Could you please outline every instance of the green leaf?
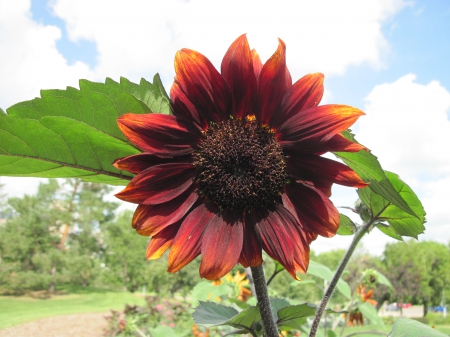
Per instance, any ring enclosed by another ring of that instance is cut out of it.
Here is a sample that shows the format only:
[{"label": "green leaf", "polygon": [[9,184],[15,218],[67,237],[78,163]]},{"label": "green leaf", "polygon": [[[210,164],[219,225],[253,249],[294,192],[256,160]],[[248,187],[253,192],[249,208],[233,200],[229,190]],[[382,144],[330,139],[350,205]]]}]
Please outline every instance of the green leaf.
[{"label": "green leaf", "polygon": [[385,223],[381,222],[376,225],[376,228],[380,230],[381,232],[390,237],[400,241],[404,241],[403,237],[398,234],[391,226]]},{"label": "green leaf", "polygon": [[375,270],[376,278],[377,282],[381,284],[385,285],[392,291],[393,291],[393,287],[391,283],[387,278],[386,276],[379,272],[380,271]]},{"label": "green leaf", "polygon": [[362,302],[364,303],[359,302],[357,305],[358,308],[364,317],[370,320],[371,324],[379,325],[380,326],[384,326],[384,323],[382,319],[378,314],[375,308],[370,304],[366,302]]},{"label": "green leaf", "polygon": [[[365,182],[369,182],[371,184],[367,188],[380,195],[407,213],[414,216],[415,214],[409,206],[399,194],[386,176],[385,173],[377,159],[372,153],[362,150],[356,153],[344,152],[335,152],[333,153],[357,173]],[[342,133],[347,138],[355,142],[356,142],[353,134],[348,130]]]},{"label": "green leaf", "polygon": [[313,305],[309,303],[304,303],[304,304],[288,306],[283,308],[278,311],[278,317],[277,324],[280,325],[289,321],[295,320],[301,318],[313,316],[316,314],[317,306]]},{"label": "green leaf", "polygon": [[432,328],[417,321],[411,319],[405,318],[399,318],[394,324],[393,328],[388,336],[391,337],[425,337],[423,336],[430,337],[447,337],[447,335],[440,332]]},{"label": "green leaf", "polygon": [[240,328],[251,329],[254,325],[255,324],[261,321],[261,318],[260,313],[258,307],[254,306],[252,306],[242,311],[237,315],[225,323],[226,325],[230,325],[234,327]]},{"label": "green leaf", "polygon": [[[417,216],[413,216],[396,206],[380,195],[372,192],[370,189],[359,189],[358,193],[362,201],[368,206],[371,211],[372,215],[381,221],[387,222],[392,229],[394,230],[396,235],[413,237],[417,239],[417,235],[424,232],[425,214],[426,214],[420,201],[410,187],[401,180],[396,174],[386,171],[386,174],[389,180],[401,196],[408,204]],[[383,231],[380,226],[377,226]]]},{"label": "green leaf", "polygon": [[129,93],[142,102],[153,112],[158,113],[168,114],[172,114],[170,107],[170,100],[162,84],[159,74],[156,74],[153,79],[153,84],[142,78],[139,85],[132,82],[123,77],[120,78],[120,84],[116,82],[109,78],[107,78],[106,83],[111,84],[119,85],[122,90]]},{"label": "green leaf", "polygon": [[340,225],[337,232],[338,235],[352,235],[356,232],[357,228],[353,221],[347,216],[343,214],[340,214]]},{"label": "green leaf", "polygon": [[139,114],[150,113],[157,107],[166,113],[170,112],[164,102],[168,99],[163,89],[158,76],[156,76],[154,85],[144,80],[138,85],[122,79],[120,84],[108,79],[105,83],[97,83],[84,80],[79,80],[80,90],[70,87],[65,90],[42,90],[40,98],[16,104],[7,109],[7,115],[0,111],[0,175],[11,176],[26,176],[52,178],[63,177],[78,177],[85,181],[106,183],[116,185],[125,185],[134,175],[118,170],[111,165],[115,159],[135,154],[140,152],[126,139],[118,128],[116,120],[120,115],[131,112]]},{"label": "green leaf", "polygon": [[[227,324],[228,321],[240,313],[237,310],[231,307],[225,306],[212,302],[205,302],[201,301],[199,305],[195,309],[193,314],[193,318],[195,323],[206,327],[217,325],[222,325]],[[245,311],[249,309],[243,310]]]},{"label": "green leaf", "polygon": [[272,311],[273,314],[276,320],[278,319],[278,311],[283,308],[290,305],[290,304],[286,299],[282,298],[272,298],[270,300]]},{"label": "green leaf", "polygon": [[334,331],[330,330],[328,330],[327,333],[327,337],[337,337],[337,335]]},{"label": "green leaf", "polygon": [[[321,278],[329,282],[331,281],[334,275],[334,273],[327,267],[323,265],[312,260],[310,260],[310,261],[307,273]],[[346,297],[351,300],[351,291],[350,286],[346,282],[341,279],[340,278],[337,284],[336,289]]]}]

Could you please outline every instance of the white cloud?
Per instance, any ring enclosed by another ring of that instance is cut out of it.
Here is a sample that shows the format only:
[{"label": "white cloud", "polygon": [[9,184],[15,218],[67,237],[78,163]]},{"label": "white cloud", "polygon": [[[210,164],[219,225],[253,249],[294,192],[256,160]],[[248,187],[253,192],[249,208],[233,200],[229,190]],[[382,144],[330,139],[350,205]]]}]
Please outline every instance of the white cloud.
[{"label": "white cloud", "polygon": [[450,159],[448,152],[450,145],[450,122],[447,117],[446,111],[450,108],[450,93],[435,80],[425,85],[417,83],[415,75],[409,74],[392,83],[383,84],[375,87],[366,99],[366,116],[360,119],[360,127],[356,137],[360,142],[370,148],[378,158],[384,169],[397,173],[419,196],[427,213],[426,233],[418,238],[423,239],[429,239],[447,242],[450,238],[450,210],[448,206],[448,192],[450,188]]},{"label": "white cloud", "polygon": [[46,26],[32,20],[29,0],[17,0],[13,1],[0,1],[0,45],[2,49],[0,56],[0,72],[1,76],[0,87],[0,107],[4,109],[17,102],[34,98],[39,95],[39,89],[64,88],[68,85],[77,86],[78,79],[91,76],[88,66],[80,62],[70,66],[56,48],[56,42],[61,36],[61,30],[54,26]]},{"label": "white cloud", "polygon": [[376,67],[382,66],[382,55],[387,49],[387,43],[381,31],[382,24],[400,10],[406,3],[400,0],[336,1],[332,0],[310,1],[281,0],[277,2],[260,0],[254,1],[229,0],[225,1],[192,0],[188,1],[176,0],[159,1],[129,0],[112,1],[102,0],[53,0],[54,13],[67,22],[67,27],[71,40],[88,39],[96,42],[99,54],[99,63],[95,70],[97,77],[126,75],[134,79],[144,75],[149,76],[158,71],[170,84],[173,73],[173,60],[176,50],[186,47],[200,51],[208,57],[218,66],[229,44],[242,33],[247,33],[251,43],[265,60],[276,49],[277,37],[282,38],[288,45],[288,63],[297,78],[307,71],[321,71],[327,74],[342,74],[348,66],[366,62]]}]

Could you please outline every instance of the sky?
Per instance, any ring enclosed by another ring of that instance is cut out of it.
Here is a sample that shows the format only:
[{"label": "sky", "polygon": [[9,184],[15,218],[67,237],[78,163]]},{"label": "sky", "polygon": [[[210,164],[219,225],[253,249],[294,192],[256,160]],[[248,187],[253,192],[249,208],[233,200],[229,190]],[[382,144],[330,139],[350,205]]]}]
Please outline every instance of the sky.
[{"label": "sky", "polygon": [[[337,103],[355,106],[366,113],[353,127],[358,141],[370,149],[379,159],[384,169],[397,173],[419,196],[427,213],[426,231],[418,240],[433,240],[448,244],[450,240],[450,154],[450,3],[446,0],[363,0],[338,1],[334,0],[256,0],[152,0],[0,0],[0,108],[4,111],[13,104],[38,97],[40,89],[63,89],[67,86],[78,87],[78,79],[103,82],[107,76],[117,81],[122,76],[137,83],[141,77],[151,80],[155,73],[159,73],[168,92],[174,77],[173,59],[176,51],[182,48],[194,49],[208,57],[217,68],[230,44],[241,34],[246,33],[252,48],[256,48],[264,62],[275,50],[279,37],[287,44],[287,63],[294,81],[311,72],[325,73],[325,94],[321,104]],[[0,177],[8,197],[35,193],[39,179]],[[360,250],[375,255],[382,255],[386,242],[394,242],[376,229],[363,238]],[[336,237],[329,239],[320,238],[312,244],[312,249],[319,252],[348,247],[352,237]],[[337,186],[333,188],[332,200],[336,206],[352,206],[357,198],[356,190]],[[360,221],[346,210],[341,211]]]}]

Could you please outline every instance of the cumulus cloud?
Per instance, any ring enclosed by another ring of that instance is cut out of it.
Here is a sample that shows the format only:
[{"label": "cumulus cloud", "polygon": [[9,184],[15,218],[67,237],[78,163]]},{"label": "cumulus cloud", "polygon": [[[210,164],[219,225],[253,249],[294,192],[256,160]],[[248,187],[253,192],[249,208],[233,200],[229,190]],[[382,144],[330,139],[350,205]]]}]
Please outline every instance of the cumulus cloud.
[{"label": "cumulus cloud", "polygon": [[0,55],[0,72],[1,76],[0,87],[0,107],[4,109],[16,102],[31,99],[39,95],[39,89],[64,88],[68,85],[77,86],[78,78],[91,77],[88,65],[78,62],[69,66],[64,58],[56,48],[56,42],[61,36],[61,31],[58,27],[41,24],[33,21],[30,11],[30,0],[17,0],[0,2],[0,44],[2,48]]},{"label": "cumulus cloud", "polygon": [[410,185],[420,198],[427,213],[427,221],[425,234],[420,239],[431,239],[446,242],[450,239],[450,216],[448,208],[448,192],[450,188],[450,158],[447,153],[450,146],[450,122],[446,114],[450,109],[450,94],[438,81],[433,81],[425,85],[418,83],[415,74],[409,74],[392,83],[386,83],[375,87],[366,99],[366,116],[360,119],[360,127],[356,136],[359,141],[371,149],[378,158],[384,169],[398,173],[403,180]]},{"label": "cumulus cloud", "polygon": [[229,0],[225,1],[192,0],[188,1],[178,0],[155,1],[135,0],[119,0],[115,1],[99,0],[54,0],[52,6],[55,14],[66,21],[71,40],[86,39],[96,42],[100,60],[94,72],[101,77],[125,75],[133,77],[148,76],[158,71],[170,83],[173,73],[173,58],[176,50],[185,47],[201,51],[218,67],[227,47],[235,38],[243,33],[248,33],[251,44],[259,51],[263,59],[268,58],[277,46],[277,37],[281,37],[288,45],[288,63],[296,78],[309,71],[322,71],[328,75],[344,73],[348,66],[366,62],[377,68],[383,65],[382,56],[387,50],[388,45],[381,31],[382,24],[400,10],[406,4],[400,0],[334,1],[330,0],[304,1],[281,0],[277,2],[260,0],[254,1]]}]

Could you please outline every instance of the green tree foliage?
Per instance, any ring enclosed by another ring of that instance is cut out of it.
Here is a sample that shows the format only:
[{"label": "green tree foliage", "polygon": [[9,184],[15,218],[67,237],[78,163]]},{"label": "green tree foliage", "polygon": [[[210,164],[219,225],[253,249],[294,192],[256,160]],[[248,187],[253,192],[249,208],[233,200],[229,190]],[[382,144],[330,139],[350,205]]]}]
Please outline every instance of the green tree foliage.
[{"label": "green tree foliage", "polygon": [[441,301],[443,291],[450,291],[450,250],[448,246],[435,242],[428,241],[418,242],[411,240],[406,244],[401,242],[387,245],[385,250],[383,262],[389,272],[388,277],[391,281],[394,287],[394,300],[432,305],[439,305]]}]

